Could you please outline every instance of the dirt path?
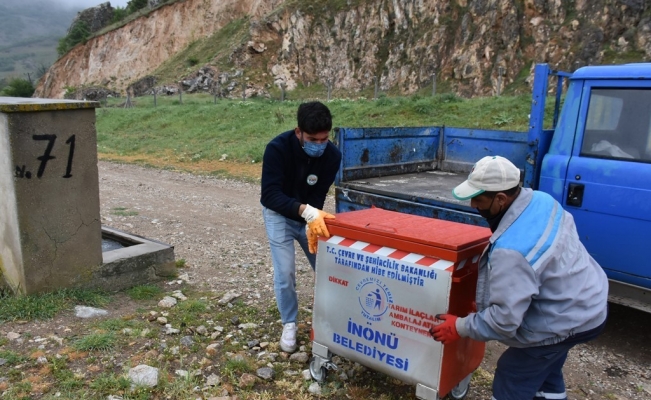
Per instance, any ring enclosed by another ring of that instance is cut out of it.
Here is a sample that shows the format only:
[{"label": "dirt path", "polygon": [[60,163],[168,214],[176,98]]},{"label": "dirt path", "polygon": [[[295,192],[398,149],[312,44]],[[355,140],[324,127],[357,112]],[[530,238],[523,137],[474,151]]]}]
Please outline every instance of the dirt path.
[{"label": "dirt path", "polygon": [[[103,223],[127,231],[166,242],[174,245],[177,258],[184,258],[190,266],[190,278],[198,284],[219,290],[237,288],[261,299],[263,303],[273,302],[272,269],[259,204],[259,186],[255,184],[195,176],[189,174],[101,162],[100,167],[100,183]],[[613,305],[607,331],[601,338],[590,344],[579,346],[571,352],[565,370],[570,399],[651,399],[651,315],[622,307]],[[299,295],[302,305],[311,304],[312,274],[305,259],[300,257],[299,268],[303,271],[298,277]],[[492,342],[488,347],[483,368],[492,374],[496,360],[505,347]],[[119,217],[111,214],[112,209],[122,207],[139,212],[136,217]],[[475,388],[468,398],[474,399],[488,398],[487,388]],[[333,200],[329,198],[326,208],[334,211]]]},{"label": "dirt path", "polygon": [[[259,204],[259,184],[110,162],[99,162],[101,221],[107,226],[174,245],[176,258],[186,260],[190,289],[216,300],[225,292],[234,289],[241,292],[246,307],[258,310],[260,329],[251,337],[231,324],[232,315],[220,308],[201,317],[195,324],[221,324],[246,343],[253,339],[271,343],[268,349],[273,349],[281,328],[276,322],[272,277],[273,272]],[[63,344],[51,343],[44,347],[43,354],[49,361],[53,355],[66,362],[75,377],[91,380],[106,372],[121,374],[126,366],[154,359],[168,367],[169,371],[194,365],[202,368],[199,385],[214,371],[224,373],[230,351],[236,351],[235,341],[230,345],[223,339],[218,339],[227,355],[215,354],[204,365],[201,355],[206,346],[215,342],[207,336],[195,338],[201,345],[182,357],[169,352],[179,339],[159,332],[161,326],[146,320],[150,310],[159,310],[154,302],[137,303],[121,293],[107,306],[112,318],[132,319],[151,332],[145,338],[135,339],[119,352],[98,354],[75,361],[72,353],[66,354],[66,347],[90,329],[88,324],[66,311],[52,320],[0,324],[0,391],[14,390],[35,375],[30,398],[58,398],[55,393],[60,388],[52,376],[59,377],[54,371],[39,367],[33,352],[40,340],[53,334],[61,336]],[[570,354],[564,370],[570,399],[651,399],[651,314],[613,305],[607,331],[594,342],[576,347]],[[322,397],[330,399],[414,399],[414,388],[387,377],[340,360],[348,376],[330,376]],[[307,399],[309,382],[304,381],[299,371],[308,368],[306,363],[281,358],[272,367],[281,375],[272,383],[259,383],[246,392],[236,388],[239,375],[224,376],[225,384],[209,389],[206,393],[225,393],[241,399]],[[308,347],[304,350],[309,354],[309,325],[313,291],[313,273],[303,255],[298,256],[297,288],[299,293],[301,328],[300,338]],[[483,363],[473,379],[469,400],[491,399],[490,387],[496,360],[506,347],[489,342]],[[5,351],[17,352],[35,360],[25,363],[1,359]],[[25,341],[3,339],[11,332],[18,332]],[[183,321],[184,316],[171,310],[170,321]],[[169,396],[174,384],[169,380],[165,392],[166,398],[190,398]],[[334,201],[329,197],[325,209],[334,212]],[[246,316],[246,308],[236,308],[241,318]],[[178,287],[162,283],[166,292]],[[110,386],[109,393],[124,393]],[[190,392],[195,384],[190,382],[186,384]]]}]

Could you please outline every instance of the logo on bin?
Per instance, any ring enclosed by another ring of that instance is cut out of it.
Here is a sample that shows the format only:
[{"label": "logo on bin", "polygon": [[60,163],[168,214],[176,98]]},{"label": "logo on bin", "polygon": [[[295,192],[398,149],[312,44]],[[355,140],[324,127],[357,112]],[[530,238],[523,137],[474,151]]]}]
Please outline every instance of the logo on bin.
[{"label": "logo on bin", "polygon": [[358,292],[359,303],[362,310],[361,312],[364,317],[372,321],[380,321],[382,316],[385,314],[389,307],[389,304],[393,303],[392,294],[387,286],[377,278],[365,278],[357,284],[356,288]]}]

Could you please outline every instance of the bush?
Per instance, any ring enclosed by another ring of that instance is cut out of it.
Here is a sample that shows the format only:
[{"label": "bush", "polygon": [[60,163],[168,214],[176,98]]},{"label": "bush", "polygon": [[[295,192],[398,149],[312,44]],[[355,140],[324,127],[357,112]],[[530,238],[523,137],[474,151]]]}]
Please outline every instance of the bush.
[{"label": "bush", "polygon": [[146,0],[130,0],[128,3],[126,8],[128,12],[128,14],[131,14],[139,10],[148,6],[148,1]]},{"label": "bush", "polygon": [[188,65],[190,66],[194,66],[198,64],[199,62],[199,61],[198,57],[194,56],[190,56],[187,60]]},{"label": "bush", "polygon": [[33,85],[30,81],[24,79],[18,78],[14,78],[9,81],[6,87],[5,86],[1,93],[5,96],[14,97],[30,97],[34,94],[35,89]]},{"label": "bush", "polygon": [[57,48],[57,53],[61,56],[67,53],[71,49],[75,46],[80,43],[84,43],[90,35],[90,30],[86,22],[82,21],[77,21],[70,31],[68,35],[60,39]]},{"label": "bush", "polygon": [[127,9],[123,7],[117,6],[115,9],[114,7],[113,16],[111,20],[111,23],[116,23],[122,20],[127,17],[129,13]]}]

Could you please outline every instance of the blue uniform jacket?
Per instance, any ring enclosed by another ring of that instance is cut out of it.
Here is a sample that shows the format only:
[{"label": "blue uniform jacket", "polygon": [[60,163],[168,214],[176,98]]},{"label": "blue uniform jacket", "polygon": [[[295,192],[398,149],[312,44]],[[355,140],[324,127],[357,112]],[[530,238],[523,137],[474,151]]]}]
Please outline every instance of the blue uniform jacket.
[{"label": "blue uniform jacket", "polygon": [[605,321],[607,310],[608,282],[604,271],[588,253],[579,239],[572,216],[555,200],[547,194],[529,189],[523,189],[505,214],[480,260],[476,299],[478,312],[456,320],[456,326],[460,336],[482,341],[497,340],[512,347],[529,347],[559,343],[573,335],[598,327]]}]

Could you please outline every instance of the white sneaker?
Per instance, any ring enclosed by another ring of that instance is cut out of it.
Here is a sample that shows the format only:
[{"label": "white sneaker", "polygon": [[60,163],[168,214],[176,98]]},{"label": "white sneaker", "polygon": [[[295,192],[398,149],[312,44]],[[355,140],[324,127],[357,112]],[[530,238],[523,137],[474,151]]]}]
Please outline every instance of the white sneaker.
[{"label": "white sneaker", "polygon": [[297,348],[296,342],[297,328],[295,323],[288,323],[284,324],[283,331],[280,341],[280,347],[282,351],[289,353],[293,353]]}]

